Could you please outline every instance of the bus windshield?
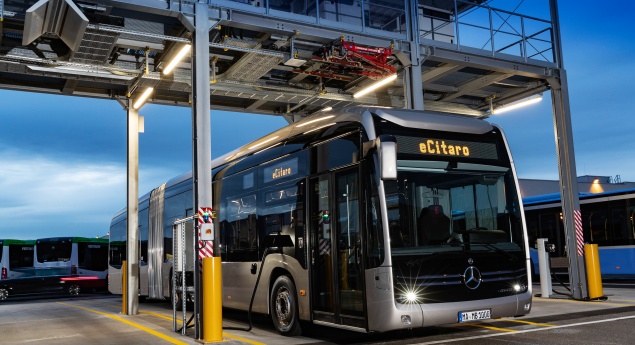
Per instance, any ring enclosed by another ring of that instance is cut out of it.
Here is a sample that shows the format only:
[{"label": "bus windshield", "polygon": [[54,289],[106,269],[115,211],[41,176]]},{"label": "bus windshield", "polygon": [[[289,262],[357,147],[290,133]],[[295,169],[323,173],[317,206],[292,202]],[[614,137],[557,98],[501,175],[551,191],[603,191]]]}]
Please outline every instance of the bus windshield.
[{"label": "bus windshield", "polygon": [[464,251],[488,251],[501,253],[506,256],[511,252],[520,257],[523,253],[524,243],[519,202],[511,169],[507,167],[462,163],[451,163],[440,161],[398,161],[398,180],[385,182],[392,256],[399,256]]},{"label": "bus windshield", "polygon": [[37,246],[37,261],[40,263],[52,262],[57,261],[67,262],[71,259],[72,245],[72,240],[60,240],[58,241],[38,241]]}]

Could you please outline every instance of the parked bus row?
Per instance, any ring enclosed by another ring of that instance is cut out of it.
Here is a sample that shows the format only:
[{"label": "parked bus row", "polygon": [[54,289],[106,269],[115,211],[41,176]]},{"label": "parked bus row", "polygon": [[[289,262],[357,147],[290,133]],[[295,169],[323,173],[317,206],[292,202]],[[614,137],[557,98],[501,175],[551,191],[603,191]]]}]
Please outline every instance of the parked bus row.
[{"label": "parked bus row", "polygon": [[[270,315],[277,330],[284,335],[300,334],[300,320],[363,332],[385,331],[523,315],[529,313],[532,305],[529,275],[529,254],[522,207],[514,165],[502,129],[483,120],[429,112],[370,107],[352,108],[311,116],[212,161],[213,206],[217,215],[213,223],[218,234],[222,269],[223,307],[247,310],[254,290],[253,311]],[[192,173],[173,178],[139,199],[139,295],[162,299],[171,295],[173,223],[194,213]],[[126,208],[113,217],[110,230],[110,292],[121,293],[121,266],[126,257]],[[266,248],[272,236],[286,238],[284,247]]]},{"label": "parked bus row", "polygon": [[81,288],[94,287],[105,287],[108,273],[108,239],[100,238],[68,237],[57,237],[28,240],[0,239],[0,300],[6,299],[9,295],[46,292],[62,290],[74,295],[78,294]]},{"label": "parked bus row", "polygon": [[[598,244],[600,267],[602,279],[635,279],[635,189],[629,189],[599,193],[579,193],[580,210],[585,243]],[[550,244],[555,245],[555,252],[549,254],[553,258],[564,258],[567,254],[566,248],[567,244],[563,222],[562,209],[560,194],[550,194],[524,198],[525,212],[530,242],[533,244],[537,238],[546,238]],[[536,249],[531,249],[531,255],[534,266],[534,272],[538,272],[538,262]]]}]

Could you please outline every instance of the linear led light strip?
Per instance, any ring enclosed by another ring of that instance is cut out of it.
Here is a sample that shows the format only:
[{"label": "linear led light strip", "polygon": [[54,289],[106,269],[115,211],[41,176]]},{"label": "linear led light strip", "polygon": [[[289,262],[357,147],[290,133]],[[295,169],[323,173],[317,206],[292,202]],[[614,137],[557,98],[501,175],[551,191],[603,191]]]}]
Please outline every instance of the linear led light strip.
[{"label": "linear led light strip", "polygon": [[539,102],[542,100],[542,94],[535,96],[513,103],[494,109],[493,114],[500,114],[509,111],[513,110],[529,105]]},{"label": "linear led light strip", "polygon": [[174,68],[183,58],[185,55],[189,53],[191,49],[191,45],[186,43],[176,55],[170,62],[163,71],[163,74],[169,74]]},{"label": "linear led light strip", "polygon": [[153,91],[155,89],[152,87],[148,87],[135,102],[133,105],[134,110],[135,109],[139,109],[142,105],[143,106]]},{"label": "linear led light strip", "polygon": [[363,96],[370,92],[375,90],[397,79],[397,74],[395,73],[385,78],[380,80],[357,92],[353,95],[354,98],[358,98]]}]

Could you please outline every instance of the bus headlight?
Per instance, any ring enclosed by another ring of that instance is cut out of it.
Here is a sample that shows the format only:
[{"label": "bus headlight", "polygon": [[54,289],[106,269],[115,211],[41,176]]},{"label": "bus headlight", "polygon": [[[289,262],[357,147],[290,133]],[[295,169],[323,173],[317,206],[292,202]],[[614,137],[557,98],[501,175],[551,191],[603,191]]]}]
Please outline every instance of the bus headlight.
[{"label": "bus headlight", "polygon": [[422,298],[417,292],[413,291],[407,291],[400,294],[397,298],[397,302],[401,303],[402,304],[417,304],[422,302]]},{"label": "bus headlight", "polygon": [[424,296],[424,292],[422,288],[414,286],[408,286],[405,284],[400,284],[395,287],[395,299],[397,303],[404,304],[418,304],[423,303]]}]

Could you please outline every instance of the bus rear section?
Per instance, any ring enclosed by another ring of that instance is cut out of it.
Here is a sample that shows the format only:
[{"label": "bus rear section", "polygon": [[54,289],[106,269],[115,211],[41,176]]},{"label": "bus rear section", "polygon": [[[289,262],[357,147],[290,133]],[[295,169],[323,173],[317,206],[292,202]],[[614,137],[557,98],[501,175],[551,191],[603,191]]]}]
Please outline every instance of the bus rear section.
[{"label": "bus rear section", "polygon": [[107,286],[108,266],[108,239],[76,237],[56,237],[54,238],[45,238],[36,240],[35,251],[35,260],[34,264],[36,275],[41,276],[58,276],[63,278],[72,294],[78,294],[81,289],[101,289]]},{"label": "bus rear section", "polygon": [[71,258],[73,250],[73,243],[71,237],[58,237],[54,238],[44,238],[36,240],[34,266],[36,269],[36,275],[43,276],[70,276],[72,272],[71,267]]},{"label": "bus rear section", "polygon": [[11,279],[33,275],[33,262],[35,241],[28,241],[4,239],[6,240],[0,240],[0,279]]},{"label": "bus rear section", "polygon": [[11,279],[33,275],[34,249],[35,241],[25,240],[19,240],[5,239],[0,241],[0,279]]}]

